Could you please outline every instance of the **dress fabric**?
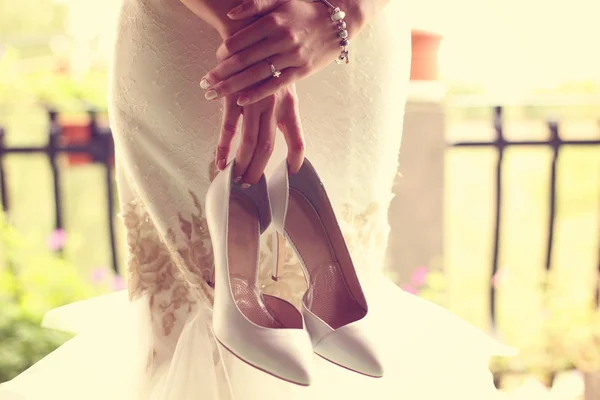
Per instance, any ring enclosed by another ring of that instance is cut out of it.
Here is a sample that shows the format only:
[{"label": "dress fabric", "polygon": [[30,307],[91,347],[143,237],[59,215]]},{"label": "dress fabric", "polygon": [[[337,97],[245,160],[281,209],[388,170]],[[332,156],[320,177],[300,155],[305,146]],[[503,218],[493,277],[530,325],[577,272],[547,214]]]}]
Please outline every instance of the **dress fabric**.
[{"label": "dress fabric", "polygon": [[[115,400],[142,400],[369,399],[494,399],[496,393],[488,367],[489,357],[503,350],[492,339],[446,311],[399,289],[381,275],[389,230],[388,213],[399,153],[410,63],[410,30],[406,18],[405,2],[394,0],[351,44],[351,65],[332,65],[297,84],[308,157],[318,171],[329,194],[365,290],[384,357],[385,377],[378,379],[362,376],[315,357],[315,384],[303,388],[279,380],[242,363],[215,342],[211,329],[213,291],[205,281],[213,260],[204,212],[204,197],[215,171],[213,157],[221,119],[221,104],[206,101],[198,80],[216,64],[215,53],[221,41],[215,31],[185,8],[179,0],[124,0],[120,11],[110,87],[109,109],[117,156],[117,177],[123,222],[126,227],[129,259],[127,272],[128,290],[51,310],[45,320],[46,327],[76,332],[76,337],[13,380],[0,386],[0,399]],[[269,279],[273,251],[266,236],[261,246],[260,274],[262,291],[284,298],[297,306],[307,287],[296,257],[288,247],[278,283]],[[286,156],[283,138],[279,136],[267,174]]]}]

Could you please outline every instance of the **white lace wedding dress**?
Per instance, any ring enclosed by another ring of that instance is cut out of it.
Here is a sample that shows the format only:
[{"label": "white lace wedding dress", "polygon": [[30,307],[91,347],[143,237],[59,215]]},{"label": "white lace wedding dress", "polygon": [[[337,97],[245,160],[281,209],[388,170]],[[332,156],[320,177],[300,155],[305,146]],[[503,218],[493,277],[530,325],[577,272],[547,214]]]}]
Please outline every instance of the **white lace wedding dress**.
[{"label": "white lace wedding dress", "polygon": [[[490,338],[442,309],[403,292],[380,275],[389,231],[387,218],[400,145],[410,57],[410,36],[403,1],[395,0],[352,43],[352,65],[334,65],[297,84],[308,155],[325,183],[365,288],[385,358],[385,378],[367,378],[315,357],[315,383],[307,388],[280,381],[241,362],[215,343],[210,327],[213,292],[203,279],[212,262],[211,244],[203,212],[204,197],[214,171],[213,156],[221,117],[220,104],[207,102],[197,82],[216,63],[214,53],[221,40],[212,29],[188,11],[178,0],[123,0],[111,83],[110,118],[115,137],[122,218],[126,227],[129,251],[128,293],[117,293],[64,307],[47,314],[46,326],[76,332],[76,337],[17,378],[0,387],[0,399],[121,400],[390,399],[418,400],[433,399],[485,400],[497,395],[488,368],[489,357],[502,349]],[[266,239],[261,251],[262,290],[298,304],[306,286],[296,258],[289,249],[281,279],[276,283],[269,279],[271,249]],[[269,170],[286,156],[280,137]]]}]

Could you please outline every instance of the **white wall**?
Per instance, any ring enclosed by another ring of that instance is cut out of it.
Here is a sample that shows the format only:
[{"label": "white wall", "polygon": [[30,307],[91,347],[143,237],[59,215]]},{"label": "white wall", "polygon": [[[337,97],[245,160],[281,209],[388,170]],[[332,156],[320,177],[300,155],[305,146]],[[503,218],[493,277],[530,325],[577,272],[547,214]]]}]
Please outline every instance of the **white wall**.
[{"label": "white wall", "polygon": [[492,90],[526,90],[526,88],[553,85],[561,81],[584,80],[600,81],[600,0],[412,0],[410,5],[415,27],[428,29],[443,33],[445,37],[440,56],[441,73],[447,79],[454,81],[473,81],[486,84]]}]

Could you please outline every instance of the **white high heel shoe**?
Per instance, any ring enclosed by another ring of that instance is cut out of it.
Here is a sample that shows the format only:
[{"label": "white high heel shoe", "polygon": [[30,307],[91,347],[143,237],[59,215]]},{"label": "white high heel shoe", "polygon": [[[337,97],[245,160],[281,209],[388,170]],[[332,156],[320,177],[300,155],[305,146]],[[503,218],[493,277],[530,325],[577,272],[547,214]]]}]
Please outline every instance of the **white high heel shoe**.
[{"label": "white high heel shoe", "polygon": [[258,281],[259,236],[271,223],[271,213],[265,178],[261,178],[260,182],[245,189],[232,181],[233,162],[216,176],[209,188],[206,199],[206,216],[215,258],[213,273],[215,292],[213,316],[213,330],[217,339],[224,347],[243,361],[261,370],[284,380],[301,385],[310,385],[313,354],[310,339],[304,327],[302,315],[294,306],[279,298],[260,293]]},{"label": "white high heel shoe", "polygon": [[278,233],[274,243],[278,256],[274,258],[277,266],[286,239],[291,244],[300,259],[308,285],[308,291],[304,294],[302,311],[315,353],[332,362],[353,371],[372,377],[383,377],[383,367],[368,332],[368,306],[348,250],[324,187],[311,163],[306,158],[300,171],[292,175],[288,174],[288,166],[286,160],[276,169],[268,184],[274,225]]}]

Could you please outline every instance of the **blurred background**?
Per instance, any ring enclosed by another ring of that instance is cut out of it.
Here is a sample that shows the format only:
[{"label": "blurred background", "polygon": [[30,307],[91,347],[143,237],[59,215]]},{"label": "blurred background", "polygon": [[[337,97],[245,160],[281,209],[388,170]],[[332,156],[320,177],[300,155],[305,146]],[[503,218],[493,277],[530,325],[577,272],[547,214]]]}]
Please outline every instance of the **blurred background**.
[{"label": "blurred background", "polygon": [[[414,0],[408,4],[413,23],[412,75],[395,196],[390,214],[391,229],[387,274],[407,291],[437,303],[520,351],[516,357],[492,361],[497,385],[508,399],[600,399],[600,313],[597,308],[600,261],[600,66],[599,0],[544,1]],[[47,309],[125,287],[117,272],[125,268],[125,250],[112,173],[112,143],[106,122],[106,83],[113,31],[120,0],[0,0],[0,186],[5,213],[0,221],[0,382],[10,379],[69,338],[39,326]]]}]

